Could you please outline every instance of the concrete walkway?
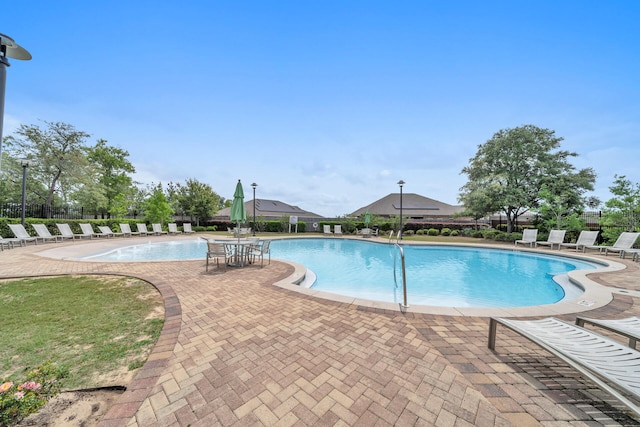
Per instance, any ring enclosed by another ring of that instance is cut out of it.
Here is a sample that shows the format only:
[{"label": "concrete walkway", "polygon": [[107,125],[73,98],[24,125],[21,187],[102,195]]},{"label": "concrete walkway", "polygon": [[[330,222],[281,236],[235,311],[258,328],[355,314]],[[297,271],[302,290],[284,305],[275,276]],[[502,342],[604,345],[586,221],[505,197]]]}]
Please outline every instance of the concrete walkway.
[{"label": "concrete walkway", "polygon": [[[640,421],[630,417],[625,408],[558,360],[525,339],[500,329],[495,353],[487,349],[488,318],[408,313],[320,299],[272,285],[294,273],[291,264],[275,261],[261,269],[255,266],[204,273],[204,261],[113,263],[56,259],[42,256],[53,251],[80,252],[93,243],[75,241],[17,248],[0,253],[0,278],[26,277],[62,274],[120,274],[138,277],[152,283],[164,296],[166,321],[161,337],[148,360],[116,404],[110,408],[100,426],[406,426],[559,426],[638,425]],[[581,314],[593,317],[620,317],[640,314],[640,271],[638,263],[621,261],[629,267],[624,271],[589,275],[596,282],[621,289],[610,304]],[[126,244],[140,243],[143,238],[117,239]],[[560,317],[573,321],[574,316],[566,313]],[[151,237],[156,241],[173,237]]]}]

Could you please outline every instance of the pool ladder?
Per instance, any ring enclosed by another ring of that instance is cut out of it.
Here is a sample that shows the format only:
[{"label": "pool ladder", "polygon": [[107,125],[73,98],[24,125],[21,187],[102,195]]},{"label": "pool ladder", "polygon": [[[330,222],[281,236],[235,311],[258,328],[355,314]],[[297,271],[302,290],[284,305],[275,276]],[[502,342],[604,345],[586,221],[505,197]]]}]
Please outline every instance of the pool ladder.
[{"label": "pool ladder", "polygon": [[[397,288],[396,269],[397,269],[396,265],[397,259],[396,253],[400,253],[402,271],[403,293],[403,304],[400,305],[401,311],[405,312],[408,307],[407,298],[406,273],[404,252],[403,248],[399,244],[397,239],[394,245],[394,253],[394,279]],[[389,237],[389,244],[393,240],[393,236],[394,232],[392,230]],[[401,235],[398,233],[398,237]]]}]

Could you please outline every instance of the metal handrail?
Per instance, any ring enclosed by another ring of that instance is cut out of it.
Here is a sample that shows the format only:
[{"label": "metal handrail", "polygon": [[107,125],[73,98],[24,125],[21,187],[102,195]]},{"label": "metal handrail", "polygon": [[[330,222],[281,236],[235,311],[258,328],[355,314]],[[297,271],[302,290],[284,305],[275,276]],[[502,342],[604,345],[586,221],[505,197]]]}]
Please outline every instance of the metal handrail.
[{"label": "metal handrail", "polygon": [[[402,274],[403,284],[403,304],[401,304],[401,309],[405,310],[409,307],[407,301],[407,296],[406,275],[405,260],[404,251],[402,247],[397,243],[394,244],[399,250],[401,257]],[[395,254],[394,256],[394,280],[395,278]],[[397,286],[397,281],[396,284]]]}]

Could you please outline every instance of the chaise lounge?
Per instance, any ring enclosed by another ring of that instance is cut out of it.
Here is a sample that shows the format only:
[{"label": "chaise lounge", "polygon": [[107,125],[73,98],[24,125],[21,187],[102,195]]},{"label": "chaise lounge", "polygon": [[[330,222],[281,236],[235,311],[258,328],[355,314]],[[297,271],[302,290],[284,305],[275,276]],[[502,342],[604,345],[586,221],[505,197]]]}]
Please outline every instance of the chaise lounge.
[{"label": "chaise lounge", "polygon": [[561,243],[559,249],[564,247],[571,248],[575,248],[576,252],[579,251],[585,252],[586,248],[594,245],[595,242],[600,231],[592,231],[582,230],[579,235],[577,239],[576,243]]}]

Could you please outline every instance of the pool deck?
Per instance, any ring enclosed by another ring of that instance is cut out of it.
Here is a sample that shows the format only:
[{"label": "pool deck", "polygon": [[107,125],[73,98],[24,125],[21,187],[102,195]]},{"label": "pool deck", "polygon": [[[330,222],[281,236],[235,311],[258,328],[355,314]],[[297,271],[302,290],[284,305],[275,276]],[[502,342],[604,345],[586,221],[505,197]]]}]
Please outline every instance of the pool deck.
[{"label": "pool deck", "polygon": [[[160,338],[146,363],[100,422],[100,426],[309,426],[313,425],[372,426],[410,425],[439,426],[559,426],[640,425],[640,419],[631,418],[625,407],[560,361],[527,340],[501,327],[495,352],[487,349],[488,315],[506,315],[489,311],[453,313],[412,306],[403,314],[398,306],[324,298],[289,288],[290,277],[301,274],[296,265],[272,260],[270,265],[204,272],[204,260],[172,262],[111,262],[79,261],[74,258],[111,246],[156,241],[195,238],[191,236],[157,236],[39,244],[0,252],[0,278],[30,277],[73,274],[112,274],[139,277],[156,286],[165,301],[165,324]],[[578,304],[549,312],[547,306],[518,314],[532,316],[553,315],[573,322],[576,313],[590,317],[617,318],[640,314],[640,264],[614,257],[589,254],[595,258],[614,261],[627,268],[588,274],[597,291]]]}]

